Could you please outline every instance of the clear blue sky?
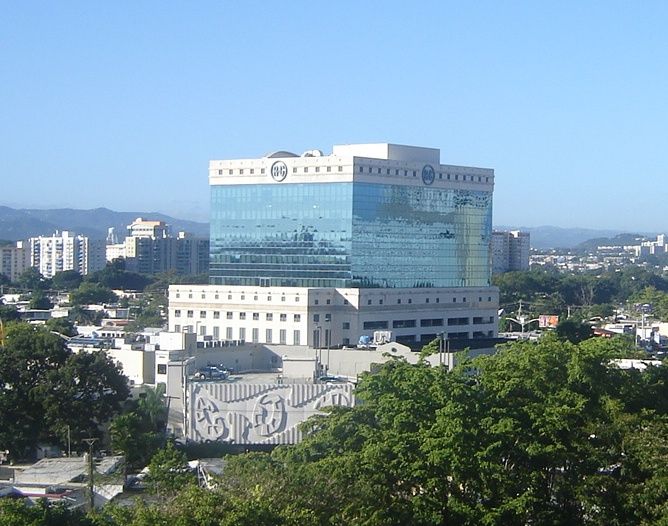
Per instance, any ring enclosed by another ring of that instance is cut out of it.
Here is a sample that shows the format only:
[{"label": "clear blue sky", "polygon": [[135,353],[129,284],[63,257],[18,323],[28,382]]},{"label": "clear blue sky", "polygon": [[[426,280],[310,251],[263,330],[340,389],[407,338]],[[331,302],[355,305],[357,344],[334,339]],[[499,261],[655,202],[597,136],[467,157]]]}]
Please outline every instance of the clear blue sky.
[{"label": "clear blue sky", "polygon": [[129,1],[3,2],[0,12],[0,205],[19,207],[105,207],[126,211],[162,211],[179,217],[207,220],[209,201],[207,167],[209,159],[255,157],[275,149],[331,151],[332,144],[358,142],[393,142],[441,148],[442,162],[495,168],[494,224],[524,226],[550,225],[654,231],[668,230],[666,213],[668,162],[668,1],[567,1],[385,2],[358,1],[207,2]]}]

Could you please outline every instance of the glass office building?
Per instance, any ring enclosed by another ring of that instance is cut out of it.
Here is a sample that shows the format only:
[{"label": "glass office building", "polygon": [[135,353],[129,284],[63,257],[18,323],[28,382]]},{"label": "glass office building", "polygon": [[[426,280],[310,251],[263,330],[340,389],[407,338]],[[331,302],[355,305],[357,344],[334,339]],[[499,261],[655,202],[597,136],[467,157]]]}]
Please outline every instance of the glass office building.
[{"label": "glass office building", "polygon": [[382,170],[365,166],[365,159],[354,158],[346,170],[349,175],[336,182],[337,172],[319,182],[317,175],[310,176],[307,183],[285,176],[278,182],[270,177],[272,159],[268,159],[266,171],[258,167],[256,176],[264,172],[265,177],[250,181],[232,181],[211,187],[210,282],[216,285],[364,288],[485,287],[490,285],[490,248],[492,217],[492,185],[474,185],[474,175],[467,184],[452,181],[445,167],[439,166],[429,174],[431,178],[418,177],[424,163],[418,163],[418,170],[401,170],[389,161],[385,161],[381,177],[364,171],[380,174]]}]

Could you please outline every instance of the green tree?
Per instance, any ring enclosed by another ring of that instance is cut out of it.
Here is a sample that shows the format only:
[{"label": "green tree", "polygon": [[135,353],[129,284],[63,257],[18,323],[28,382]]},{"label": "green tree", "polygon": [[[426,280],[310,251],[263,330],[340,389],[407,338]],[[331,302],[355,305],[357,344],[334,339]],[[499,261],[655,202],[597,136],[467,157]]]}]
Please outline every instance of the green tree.
[{"label": "green tree", "polygon": [[74,510],[70,509],[63,504],[49,504],[46,499],[38,501],[35,505],[31,505],[26,499],[16,499],[2,498],[0,501],[0,524],[6,526],[93,526],[93,522],[88,518],[79,510]]},{"label": "green tree", "polygon": [[59,333],[67,337],[72,337],[78,334],[78,333],[72,322],[67,318],[62,317],[60,318],[51,318],[46,321],[45,325],[50,331]]},{"label": "green tree", "polygon": [[68,317],[71,321],[80,325],[98,325],[101,321],[103,317],[103,312],[86,309],[79,305],[75,305],[70,308]]},{"label": "green tree", "polygon": [[151,491],[163,497],[169,497],[184,489],[188,486],[196,482],[196,476],[189,470],[187,458],[184,453],[176,449],[173,442],[169,441],[165,447],[153,455],[149,464],[149,474],[147,478],[147,482]]},{"label": "green tree", "polygon": [[165,405],[164,396],[165,389],[164,384],[159,384],[156,389],[145,387],[143,391],[139,396],[139,401],[130,404],[126,411],[114,419],[110,428],[110,432],[113,450],[124,454],[129,465],[133,467],[143,467],[163,443],[165,435],[165,427],[167,415],[167,409]]},{"label": "green tree", "polygon": [[30,267],[23,272],[18,278],[17,282],[22,289],[27,291],[44,290],[48,289],[50,285],[50,281],[43,277],[35,267]]},{"label": "green tree", "polygon": [[47,295],[42,291],[38,289],[32,292],[30,296],[30,301],[28,306],[30,309],[47,310],[51,309],[53,306],[53,304]]},{"label": "green tree", "polygon": [[572,343],[578,343],[593,336],[592,329],[590,325],[583,321],[570,318],[562,321],[557,325],[556,332],[559,337]]},{"label": "green tree", "polygon": [[79,287],[79,288],[70,293],[70,303],[75,306],[94,304],[114,303],[118,299],[111,289],[96,283],[84,282]]},{"label": "green tree", "polygon": [[127,290],[142,291],[152,282],[151,278],[138,273],[130,272],[125,269],[125,261],[121,258],[107,264],[105,268],[91,274],[86,277],[86,281],[92,283],[96,283],[105,288],[119,290]]},{"label": "green tree", "polygon": [[52,287],[57,290],[70,291],[77,289],[83,281],[83,277],[76,270],[68,270],[64,271],[58,272],[52,277]]},{"label": "green tree", "polygon": [[100,425],[107,422],[120,411],[122,404],[129,396],[129,389],[127,379],[122,373],[120,367],[114,364],[104,351],[87,352],[70,353],[65,362],[59,369],[48,373],[40,392],[41,402],[46,411],[45,420],[50,432],[58,436],[61,444],[66,442],[68,425],[71,432],[72,440],[78,443],[83,437],[100,436]]},{"label": "green tree", "polygon": [[0,421],[4,423],[0,428],[0,449],[9,449],[13,458],[21,458],[47,434],[44,424],[44,408],[39,391],[50,371],[54,371],[65,364],[69,353],[62,338],[44,329],[23,323],[13,323],[6,328],[5,346],[0,353]]},{"label": "green tree", "polygon": [[23,323],[15,323],[8,326],[4,346],[0,351],[0,420],[3,424],[0,428],[0,449],[9,449],[13,458],[24,458],[41,439],[65,444],[69,425],[75,441],[86,436],[99,436],[99,428],[119,410],[121,402],[126,399],[129,393],[126,379],[104,353],[71,353],[62,337],[51,333],[48,329]]},{"label": "green tree", "polygon": [[20,315],[17,309],[12,305],[5,305],[0,302],[0,319],[4,322],[14,321],[20,319]]},{"label": "green tree", "polygon": [[164,292],[149,292],[143,293],[138,301],[134,301],[131,305],[131,311],[135,319],[127,325],[126,330],[130,332],[136,331],[140,331],[147,327],[162,327],[166,326],[167,299]]}]

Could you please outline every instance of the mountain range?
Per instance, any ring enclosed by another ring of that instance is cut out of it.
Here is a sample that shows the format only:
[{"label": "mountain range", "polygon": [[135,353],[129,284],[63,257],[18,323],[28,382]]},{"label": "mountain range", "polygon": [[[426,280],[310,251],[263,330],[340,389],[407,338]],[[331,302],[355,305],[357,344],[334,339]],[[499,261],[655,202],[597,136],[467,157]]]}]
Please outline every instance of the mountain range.
[{"label": "mountain range", "polygon": [[209,238],[209,224],[179,219],[160,213],[154,212],[118,212],[103,208],[99,208],[87,210],[73,209],[16,209],[0,205],[0,239],[11,241],[26,239],[31,237],[52,235],[56,231],[70,231],[96,239],[106,239],[108,228],[114,227],[119,238],[124,239],[127,226],[139,217],[149,220],[163,220],[170,226],[173,235],[180,231],[188,232],[198,237]]}]

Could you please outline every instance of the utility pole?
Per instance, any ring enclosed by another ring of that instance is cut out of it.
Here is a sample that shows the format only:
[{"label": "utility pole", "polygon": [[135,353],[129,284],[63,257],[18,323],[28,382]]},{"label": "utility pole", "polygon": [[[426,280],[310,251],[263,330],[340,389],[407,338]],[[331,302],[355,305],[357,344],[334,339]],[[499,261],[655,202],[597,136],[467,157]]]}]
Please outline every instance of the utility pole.
[{"label": "utility pole", "polygon": [[89,448],[88,465],[88,482],[89,510],[91,513],[94,509],[94,472],[93,449],[93,445],[97,440],[97,438],[86,438],[82,440],[88,444]]}]

